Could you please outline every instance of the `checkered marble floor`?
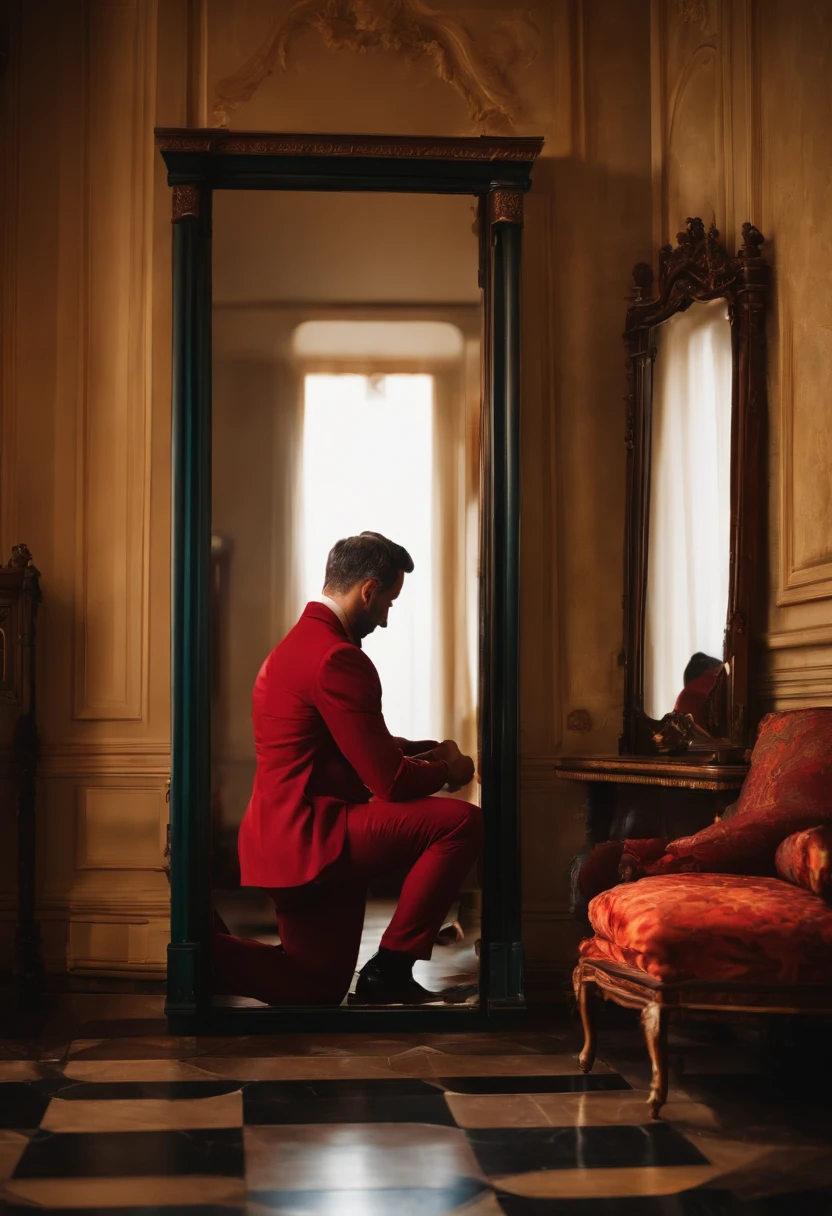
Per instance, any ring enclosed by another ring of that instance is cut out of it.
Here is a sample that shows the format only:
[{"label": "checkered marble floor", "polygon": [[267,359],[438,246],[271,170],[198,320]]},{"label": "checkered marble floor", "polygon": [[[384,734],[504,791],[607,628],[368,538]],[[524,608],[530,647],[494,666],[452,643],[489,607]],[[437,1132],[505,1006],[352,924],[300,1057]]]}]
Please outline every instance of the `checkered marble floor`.
[{"label": "checkered marble floor", "polygon": [[[82,1024],[80,1035],[59,1043],[0,1044],[0,1195],[3,1213],[143,1213],[302,1216],[545,1216],[550,1213],[723,1216],[733,1213],[832,1213],[832,1175],[823,1177],[829,1142],[729,1133],[715,1108],[676,1086],[662,1122],[647,1118],[643,1077],[634,1065],[600,1061],[590,1076],[579,1074],[573,1049],[574,1028],[495,1035],[329,1035],[231,1039],[171,1038],[157,1017]],[[767,1171],[774,1179],[767,1191],[759,1182]]]}]

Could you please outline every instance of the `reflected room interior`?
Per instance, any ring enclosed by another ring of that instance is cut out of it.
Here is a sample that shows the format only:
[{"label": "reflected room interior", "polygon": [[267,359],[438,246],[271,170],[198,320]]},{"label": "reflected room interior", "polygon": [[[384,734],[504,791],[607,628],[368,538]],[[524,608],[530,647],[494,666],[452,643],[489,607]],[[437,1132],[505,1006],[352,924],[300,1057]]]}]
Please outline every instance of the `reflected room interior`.
[{"label": "reflected room interior", "polygon": [[[482,306],[478,277],[477,205],[471,196],[218,191],[213,201],[212,769],[213,903],[233,935],[279,943],[274,905],[260,889],[240,887],[236,834],[250,796],[255,767],[250,695],[261,664],[311,600],[321,595],[327,553],[336,540],[366,530],[381,532],[409,550],[416,565],[391,613],[390,626],[365,639],[364,648],[380,673],[385,719],[392,734],[412,739],[455,739],[466,754],[477,756],[478,586]],[[476,1004],[481,904],[479,863],[450,910],[430,961],[416,963],[414,978],[432,991],[464,985],[460,1004]],[[404,874],[371,884],[357,969],[373,954],[394,908]],[[477,782],[454,795],[478,803]],[[257,1004],[249,999],[221,997],[217,1003]]]},{"label": "reflected room interior", "polygon": [[644,632],[644,709],[649,718],[660,721],[668,713],[691,714],[696,726],[690,747],[712,745],[720,686],[729,598],[730,552],[732,407],[733,368],[732,339],[727,300],[723,297],[706,302],[694,301],[653,330],[654,360],[650,442],[649,537]]}]

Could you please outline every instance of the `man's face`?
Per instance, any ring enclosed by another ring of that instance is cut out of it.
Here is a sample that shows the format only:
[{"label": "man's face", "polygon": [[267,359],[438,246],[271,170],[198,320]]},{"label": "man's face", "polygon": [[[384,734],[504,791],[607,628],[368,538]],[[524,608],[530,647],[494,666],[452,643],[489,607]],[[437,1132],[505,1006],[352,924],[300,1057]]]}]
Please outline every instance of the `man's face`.
[{"label": "man's face", "polygon": [[362,618],[359,624],[359,631],[362,638],[367,636],[378,627],[386,628],[390,608],[401,592],[404,580],[404,571],[399,571],[395,582],[388,589],[382,589],[376,580],[370,580],[361,587]]}]

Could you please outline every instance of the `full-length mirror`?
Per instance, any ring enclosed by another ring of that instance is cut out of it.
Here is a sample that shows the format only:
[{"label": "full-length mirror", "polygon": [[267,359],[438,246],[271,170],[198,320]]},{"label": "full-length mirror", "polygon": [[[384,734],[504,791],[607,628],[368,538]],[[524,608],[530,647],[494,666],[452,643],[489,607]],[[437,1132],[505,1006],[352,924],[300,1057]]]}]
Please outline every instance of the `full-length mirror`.
[{"label": "full-length mirror", "polygon": [[[268,727],[252,719],[252,692],[269,654],[307,614],[307,604],[331,618],[336,590],[325,586],[328,556],[336,542],[372,530],[402,546],[413,560],[385,623],[359,639],[381,682],[383,717],[391,734],[424,752],[441,740],[454,739],[465,756],[477,755],[479,469],[482,331],[477,199],[455,195],[227,191],[216,194],[213,211],[213,372],[212,521],[217,599],[211,639],[215,674],[212,721],[213,903],[232,935],[273,945],[312,922],[309,905],[296,914],[254,881],[261,859],[245,866],[256,785],[269,781],[261,748],[278,746]],[[415,962],[412,986],[394,994],[404,1003],[468,1004],[478,1001],[481,860],[475,859],[454,892],[432,942],[431,958]],[[397,841],[362,878],[367,912],[353,924],[334,906],[327,912],[321,944],[311,935],[303,947],[311,967],[320,949],[333,949],[332,975],[342,964],[352,972],[348,1003],[375,1003],[359,979],[403,902],[409,862]],[[294,989],[266,976],[274,951],[256,962],[247,996],[290,1003]],[[332,781],[315,756],[305,789],[315,801],[344,795],[340,769],[327,751]],[[475,780],[444,796],[479,804],[479,787]],[[371,795],[356,773],[353,799],[361,808]],[[286,885],[283,871],[274,869],[273,887]],[[338,765],[358,763],[348,749]],[[288,641],[283,651],[294,658],[298,644]]]},{"label": "full-length mirror", "polygon": [[765,385],[764,320],[767,267],[759,251],[763,236],[749,224],[743,227],[744,244],[736,258],[726,252],[714,227],[707,231],[700,219],[689,219],[676,247],[662,248],[657,294],[652,300],[653,269],[642,263],[634,269],[636,291],[625,331],[630,382],[627,423],[628,468],[625,549],[625,719],[621,745],[622,754],[691,753],[728,759],[741,755],[749,740],[754,711],[750,696],[754,600],[758,573],[759,455]]},{"label": "full-length mirror", "polygon": [[520,278],[523,199],[541,140],[288,135],[222,130],[158,130],[173,196],[173,439],[171,905],[167,1013],[177,1027],[235,1030],[341,1025],[389,1027],[392,1021],[468,1028],[523,1008],[518,827]]}]

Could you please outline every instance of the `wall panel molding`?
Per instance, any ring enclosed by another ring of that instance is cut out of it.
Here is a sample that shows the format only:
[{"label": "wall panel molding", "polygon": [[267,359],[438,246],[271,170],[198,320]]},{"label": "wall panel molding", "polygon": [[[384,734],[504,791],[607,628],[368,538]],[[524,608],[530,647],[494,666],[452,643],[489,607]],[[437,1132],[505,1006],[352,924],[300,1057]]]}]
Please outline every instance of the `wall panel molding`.
[{"label": "wall panel molding", "polygon": [[780,459],[779,476],[780,586],[776,604],[781,606],[807,602],[832,596],[832,549],[813,561],[801,564],[795,559],[795,480],[796,472],[794,464],[795,406],[794,338],[795,324],[790,305],[781,298],[779,343],[780,403]]},{"label": "wall panel molding", "polygon": [[[74,918],[99,917],[110,920],[132,922],[144,919],[169,919],[170,901],[166,895],[155,896],[145,893],[126,894],[106,888],[98,892],[85,892],[82,897],[69,899],[63,895],[47,893],[37,899],[38,919],[51,921],[70,920]],[[0,899],[0,921],[15,919],[17,914],[17,902],[10,896],[3,895]]]},{"label": "wall panel molding", "polygon": [[168,741],[138,741],[109,739],[72,742],[44,747],[41,754],[39,772],[41,776],[49,778],[93,777],[143,777],[149,781],[155,779],[162,785],[170,775],[170,747]]},{"label": "wall panel molding", "polygon": [[77,426],[77,544],[74,649],[74,715],[75,719],[142,720],[147,697],[148,655],[149,474],[151,257],[156,0],[87,0],[85,106],[81,152],[85,199],[81,254],[80,357]]},{"label": "wall panel molding", "polygon": [[187,0],[188,6],[187,63],[186,77],[187,93],[187,127],[209,127],[208,108],[208,51],[209,39],[208,0]]},{"label": "wall panel molding", "polygon": [[740,222],[750,221],[765,231],[765,217],[763,213],[763,146],[762,123],[761,72],[758,22],[756,12],[756,0],[744,0],[745,27],[744,32],[746,104],[746,117],[748,136],[746,156],[747,197],[749,201],[749,214],[740,218]]},{"label": "wall panel molding", "polygon": [[796,628],[791,630],[774,631],[763,634],[759,639],[764,648],[771,651],[789,649],[832,646],[832,624],[828,625]]},{"label": "wall panel molding", "polygon": [[20,0],[11,0],[6,9],[6,60],[3,84],[2,113],[3,120],[0,124],[0,164],[2,168],[0,194],[0,265],[2,276],[0,284],[0,547],[0,561],[7,560],[11,545],[19,541],[17,515],[17,469],[15,437],[17,273],[19,186],[19,163],[18,159],[20,112],[19,75],[21,20]]},{"label": "wall panel molding", "polygon": [[146,785],[98,785],[80,786],[77,791],[76,812],[75,871],[96,870],[159,871],[163,869],[167,817],[164,793],[160,788]]},{"label": "wall panel molding", "polygon": [[832,705],[832,663],[822,663],[796,668],[784,669],[764,674],[755,681],[755,690],[763,704],[785,708],[796,708],[800,705],[808,707],[815,706]]}]

